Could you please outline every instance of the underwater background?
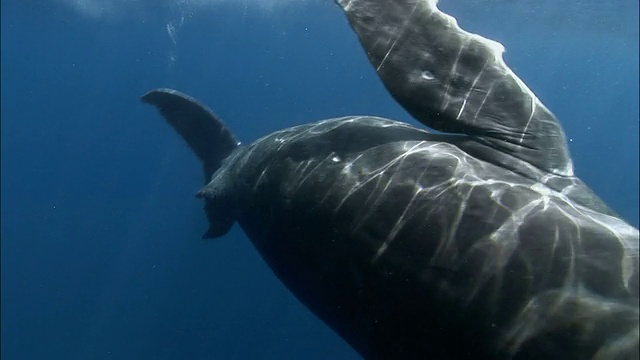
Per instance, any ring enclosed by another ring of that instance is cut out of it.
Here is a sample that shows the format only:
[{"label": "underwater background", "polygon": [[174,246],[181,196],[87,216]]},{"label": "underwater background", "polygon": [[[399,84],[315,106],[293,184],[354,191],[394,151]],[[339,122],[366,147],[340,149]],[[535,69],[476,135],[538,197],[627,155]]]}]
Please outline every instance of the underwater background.
[{"label": "underwater background", "polygon": [[[346,343],[307,310],[278,281],[236,225],[226,237],[211,241],[199,240],[207,226],[201,203],[193,197],[202,184],[201,166],[183,142],[152,107],[141,104],[139,97],[151,88],[170,87],[192,95],[213,109],[245,144],[277,129],[325,118],[361,114],[379,115],[417,124],[385,91],[338,6],[329,0],[1,0],[1,337],[2,359],[359,359]],[[638,227],[638,94],[638,2],[633,0],[519,0],[441,0],[439,7],[457,18],[461,27],[505,44],[505,60],[559,118],[567,134],[577,174],[625,220]]]}]

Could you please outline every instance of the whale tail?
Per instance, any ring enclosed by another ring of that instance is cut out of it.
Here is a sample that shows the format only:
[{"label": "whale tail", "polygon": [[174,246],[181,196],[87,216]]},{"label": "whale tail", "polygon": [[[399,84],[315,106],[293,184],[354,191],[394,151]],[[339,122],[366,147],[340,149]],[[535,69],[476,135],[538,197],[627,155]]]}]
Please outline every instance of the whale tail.
[{"label": "whale tail", "polygon": [[[142,102],[155,106],[164,118],[185,141],[195,154],[202,161],[205,180],[205,184],[209,183],[214,173],[221,165],[223,160],[228,157],[239,144],[234,136],[220,119],[209,109],[191,97],[172,89],[160,88],[148,92],[141,97]],[[205,197],[205,210],[210,226],[202,238],[215,238],[226,234],[236,220],[228,211],[229,207],[224,198],[219,197],[214,199]]]}]

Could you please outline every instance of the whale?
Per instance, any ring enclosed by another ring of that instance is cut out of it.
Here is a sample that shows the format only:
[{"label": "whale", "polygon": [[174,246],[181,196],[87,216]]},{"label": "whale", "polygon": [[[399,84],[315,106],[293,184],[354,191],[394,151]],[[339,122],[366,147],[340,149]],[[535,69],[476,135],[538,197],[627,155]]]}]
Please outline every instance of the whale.
[{"label": "whale", "polygon": [[214,112],[192,97],[173,89],[159,88],[144,94],[140,100],[155,107],[202,163],[205,186],[198,191],[209,225],[203,237],[209,239],[222,237],[237,223],[278,279],[300,301],[365,359],[637,359],[639,350],[638,230],[621,218],[576,176],[562,126],[556,117],[504,62],[502,44],[461,29],[455,18],[439,10],[436,0],[336,0],[389,95],[424,127],[370,115],[339,117],[282,129],[244,145]]}]

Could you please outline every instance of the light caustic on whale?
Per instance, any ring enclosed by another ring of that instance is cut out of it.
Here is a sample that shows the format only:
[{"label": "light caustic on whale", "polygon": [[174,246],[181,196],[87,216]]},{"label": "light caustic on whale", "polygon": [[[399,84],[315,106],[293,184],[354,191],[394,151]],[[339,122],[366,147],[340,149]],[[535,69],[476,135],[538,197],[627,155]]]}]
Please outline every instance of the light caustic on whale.
[{"label": "light caustic on whale", "polygon": [[574,173],[565,136],[556,118],[502,60],[502,45],[461,29],[454,18],[439,11],[434,0],[337,0],[389,94],[422,124],[445,133],[436,135],[404,123],[372,116],[348,116],[280,130],[243,147],[212,112],[191,97],[169,89],[156,89],[142,96],[142,101],[154,105],[202,161],[206,184],[200,193],[210,225],[205,238],[221,237],[237,221],[275,274],[294,295],[366,359],[636,359],[638,355],[638,230],[626,223],[602,202]]}]

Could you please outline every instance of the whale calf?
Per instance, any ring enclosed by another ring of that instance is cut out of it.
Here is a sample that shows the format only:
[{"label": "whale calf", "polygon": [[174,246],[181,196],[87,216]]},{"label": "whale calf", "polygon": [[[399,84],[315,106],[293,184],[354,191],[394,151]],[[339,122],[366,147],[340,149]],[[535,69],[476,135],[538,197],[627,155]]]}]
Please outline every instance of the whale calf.
[{"label": "whale calf", "polygon": [[439,133],[376,116],[346,116],[283,129],[241,146],[228,128],[212,111],[191,97],[171,89],[156,89],[145,94],[141,100],[156,107],[202,162],[206,185],[199,191],[209,223],[205,238],[223,237],[237,222],[277,277],[305,305],[352,346],[364,359],[637,359],[639,335],[638,306],[638,231],[618,216],[575,175],[564,132],[556,118],[502,60],[503,45],[461,29],[454,18],[438,10],[436,0],[337,0],[389,94],[419,122]]}]

